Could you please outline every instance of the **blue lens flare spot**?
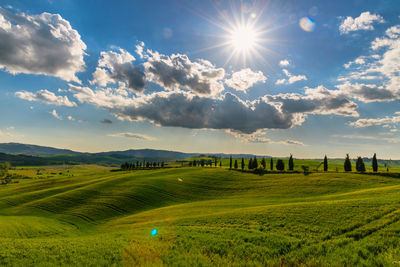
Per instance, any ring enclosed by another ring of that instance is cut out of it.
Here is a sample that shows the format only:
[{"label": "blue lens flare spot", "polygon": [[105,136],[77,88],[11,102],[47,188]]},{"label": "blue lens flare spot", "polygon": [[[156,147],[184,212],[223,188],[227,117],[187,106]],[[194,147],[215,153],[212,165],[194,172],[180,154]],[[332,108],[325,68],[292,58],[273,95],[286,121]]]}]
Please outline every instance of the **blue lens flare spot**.
[{"label": "blue lens flare spot", "polygon": [[154,228],[151,232],[151,236],[153,236],[157,235],[157,231],[158,232],[156,228]]}]

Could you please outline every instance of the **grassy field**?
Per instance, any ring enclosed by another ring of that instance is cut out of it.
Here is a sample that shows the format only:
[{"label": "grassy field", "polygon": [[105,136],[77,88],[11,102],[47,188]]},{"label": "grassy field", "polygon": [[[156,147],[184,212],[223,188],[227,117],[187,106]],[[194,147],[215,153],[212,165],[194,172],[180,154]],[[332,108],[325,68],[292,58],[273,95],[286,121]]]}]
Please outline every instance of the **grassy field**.
[{"label": "grassy field", "polygon": [[[352,173],[313,173],[307,176],[300,174],[275,174],[262,176],[219,168],[177,168],[123,172],[110,172],[109,168],[90,165],[34,168],[19,168],[11,171],[26,177],[0,187],[0,266],[29,266],[33,265],[52,266],[66,265],[73,266],[138,266],[142,265],[195,266],[302,266],[394,266],[400,259],[400,179]],[[156,236],[149,235],[155,227],[158,231]]]}]

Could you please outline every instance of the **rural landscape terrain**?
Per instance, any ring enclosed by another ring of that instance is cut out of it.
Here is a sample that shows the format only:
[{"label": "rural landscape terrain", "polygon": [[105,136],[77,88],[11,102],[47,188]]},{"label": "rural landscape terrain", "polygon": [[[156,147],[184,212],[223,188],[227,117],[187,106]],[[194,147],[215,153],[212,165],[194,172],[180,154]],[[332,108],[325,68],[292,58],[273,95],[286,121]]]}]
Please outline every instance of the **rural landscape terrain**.
[{"label": "rural landscape terrain", "polygon": [[[400,178],[397,167],[388,173],[381,163],[375,174],[368,163],[366,172],[344,172],[343,162],[333,161],[326,172],[314,170],[321,162],[316,160],[294,160],[294,171],[271,171],[269,166],[265,168],[265,173],[259,174],[252,170],[230,169],[230,158],[219,159],[217,166],[190,166],[186,163],[213,159],[206,156],[192,156],[182,167],[183,160],[165,160],[165,167],[146,168],[123,171],[119,168],[90,164],[31,166],[10,166],[7,175],[3,175],[0,191],[0,265],[29,266],[33,265],[110,266],[157,266],[161,265],[176,266],[299,266],[352,266],[356,265],[375,266],[390,266],[400,261],[400,194]],[[306,165],[310,167],[309,172],[303,172]]]},{"label": "rural landscape terrain", "polygon": [[96,266],[262,267],[373,267],[400,266],[400,0],[149,0],[110,1],[106,0],[0,0],[0,267],[63,266]]}]

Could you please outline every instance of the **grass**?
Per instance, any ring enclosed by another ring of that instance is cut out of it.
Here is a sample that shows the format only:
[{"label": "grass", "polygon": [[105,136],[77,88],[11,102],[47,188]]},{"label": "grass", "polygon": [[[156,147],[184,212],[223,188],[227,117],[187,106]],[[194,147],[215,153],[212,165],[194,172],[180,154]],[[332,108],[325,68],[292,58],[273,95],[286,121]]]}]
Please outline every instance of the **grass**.
[{"label": "grass", "polygon": [[[161,266],[266,266],[391,266],[400,259],[400,180],[394,178],[353,173],[313,173],[307,176],[289,173],[259,176],[220,168],[177,168],[123,172],[110,172],[109,168],[90,165],[41,167],[40,175],[34,167],[19,168],[11,171],[28,178],[0,187],[0,266],[52,266],[56,265],[73,266]],[[154,227],[159,231],[156,236],[149,235]]]}]

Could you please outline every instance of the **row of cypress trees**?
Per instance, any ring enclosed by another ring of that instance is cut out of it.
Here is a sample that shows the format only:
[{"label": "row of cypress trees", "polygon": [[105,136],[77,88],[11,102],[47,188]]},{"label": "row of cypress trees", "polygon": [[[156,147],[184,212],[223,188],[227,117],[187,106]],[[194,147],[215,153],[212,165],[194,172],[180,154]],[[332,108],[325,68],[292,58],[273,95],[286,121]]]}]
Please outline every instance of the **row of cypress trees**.
[{"label": "row of cypress trees", "polygon": [[[248,164],[247,168],[250,170],[255,170],[259,168],[261,168],[265,170],[267,169],[267,163],[265,159],[266,158],[262,158],[259,165],[256,157],[252,158],[250,158]],[[275,167],[276,167],[277,170],[282,171],[285,169],[284,161],[280,159],[278,159]],[[294,169],[294,162],[293,157],[294,156],[290,155],[288,163],[289,167],[288,171],[293,171]],[[233,166],[235,168],[233,169],[238,169],[238,161],[236,158],[233,164],[233,161],[232,156],[230,156],[230,168],[231,170]],[[272,157],[270,160],[270,171],[274,170],[274,162]],[[245,168],[245,162],[243,157],[241,160],[241,170],[243,171]]]},{"label": "row of cypress trees", "polygon": [[[359,172],[365,172],[366,170],[364,162],[362,157],[358,157],[356,161],[356,170]],[[258,162],[256,157],[249,159],[248,168],[250,170],[254,170],[258,168]],[[344,169],[347,173],[352,171],[352,166],[348,153],[345,159],[344,165]],[[372,159],[372,167],[374,172],[378,172],[378,164],[375,152]],[[283,171],[285,168],[283,160],[278,159],[275,168],[280,171]],[[288,161],[288,170],[293,172],[294,168],[294,162],[292,154],[291,154]],[[323,168],[325,172],[328,171],[328,160],[326,154],[323,163]],[[263,169],[266,169],[266,161],[264,157],[260,163]],[[270,168],[271,172],[274,168],[274,163],[272,157],[270,160]],[[241,160],[241,168],[243,172],[245,166],[244,157]],[[238,170],[238,163],[236,159],[234,163],[234,168]],[[230,156],[230,169],[232,169],[232,156]]]},{"label": "row of cypress trees", "polygon": [[150,162],[142,161],[144,162],[138,161],[135,162],[137,163],[130,163],[126,162],[122,164],[121,165],[121,170],[130,170],[139,169],[160,168],[164,168],[164,162]]},{"label": "row of cypress trees", "polygon": [[[360,157],[358,157],[356,161],[356,170],[359,172],[365,172],[366,170],[364,162],[362,158]],[[352,167],[351,162],[349,156],[349,154],[347,154],[345,160],[344,165],[344,169],[347,173],[348,172],[352,171]],[[372,167],[374,172],[377,172],[378,170],[378,164],[376,156],[376,153],[374,153],[372,160]]]}]

